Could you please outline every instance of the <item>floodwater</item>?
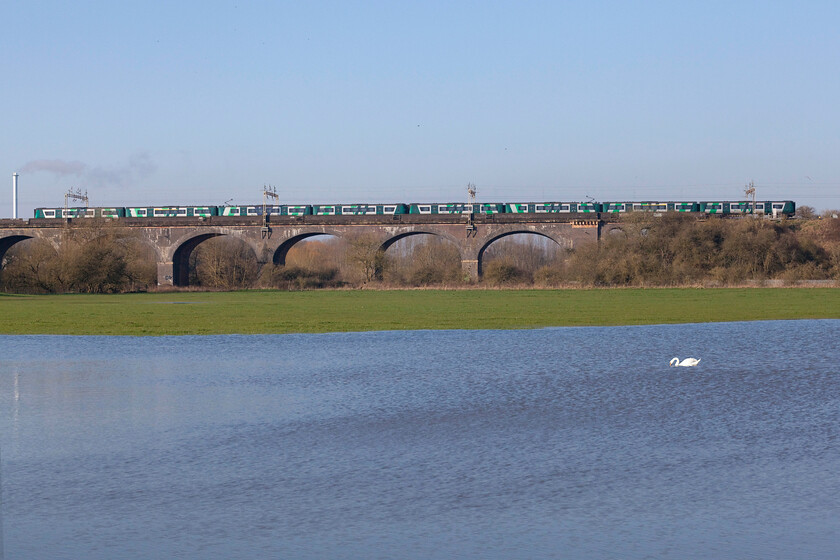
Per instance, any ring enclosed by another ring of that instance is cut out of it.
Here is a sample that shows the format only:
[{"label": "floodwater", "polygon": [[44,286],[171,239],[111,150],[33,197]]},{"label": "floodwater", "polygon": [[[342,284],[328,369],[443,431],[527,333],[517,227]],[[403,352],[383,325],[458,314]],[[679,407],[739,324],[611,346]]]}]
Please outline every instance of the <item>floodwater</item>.
[{"label": "floodwater", "polygon": [[[422,331],[311,335],[132,338],[106,337],[0,336],[0,437],[3,544],[6,559],[219,558],[367,559],[686,558],[840,558],[840,321],[769,322],[503,331]],[[697,368],[668,368],[673,356],[702,358]]]}]

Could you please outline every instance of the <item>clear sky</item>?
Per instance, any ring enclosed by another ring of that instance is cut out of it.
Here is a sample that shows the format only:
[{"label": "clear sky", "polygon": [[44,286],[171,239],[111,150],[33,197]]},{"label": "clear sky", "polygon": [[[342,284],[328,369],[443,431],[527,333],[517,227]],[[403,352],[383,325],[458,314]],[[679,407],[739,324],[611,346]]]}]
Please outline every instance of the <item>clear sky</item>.
[{"label": "clear sky", "polygon": [[459,2],[213,2],[48,2],[11,0],[0,4],[0,107],[3,132],[0,136],[0,217],[11,216],[11,175],[20,173],[20,215],[29,217],[36,206],[61,206],[70,186],[87,190],[93,205],[261,203],[263,184],[275,185],[284,203],[465,201],[467,182],[477,184],[479,200],[498,202],[536,200],[697,200],[742,198],[745,184],[754,180],[760,199],[789,199],[821,209],[840,208],[840,1]]}]

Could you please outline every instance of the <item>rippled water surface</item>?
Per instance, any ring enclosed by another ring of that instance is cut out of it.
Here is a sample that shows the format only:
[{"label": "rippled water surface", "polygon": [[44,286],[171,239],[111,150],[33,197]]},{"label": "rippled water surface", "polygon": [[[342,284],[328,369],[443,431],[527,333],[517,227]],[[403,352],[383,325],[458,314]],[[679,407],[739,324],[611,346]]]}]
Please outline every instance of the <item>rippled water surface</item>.
[{"label": "rippled water surface", "polygon": [[[2,521],[5,558],[168,558],[432,558],[840,558],[840,321],[799,321],[606,328],[564,328],[524,331],[393,332],[314,335],[135,338],[0,336],[0,451],[2,455]],[[673,356],[703,358],[696,368],[668,368]]]}]

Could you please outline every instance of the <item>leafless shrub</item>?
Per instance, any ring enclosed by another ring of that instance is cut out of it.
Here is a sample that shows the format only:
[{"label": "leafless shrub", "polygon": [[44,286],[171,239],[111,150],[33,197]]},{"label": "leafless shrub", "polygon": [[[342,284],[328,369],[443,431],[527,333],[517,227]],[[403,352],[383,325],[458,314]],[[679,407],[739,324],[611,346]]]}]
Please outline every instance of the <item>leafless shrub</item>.
[{"label": "leafless shrub", "polygon": [[58,254],[48,242],[40,239],[31,239],[19,243],[14,246],[6,253],[0,277],[0,287],[3,291],[23,293],[50,293],[59,291],[57,280],[59,263]]},{"label": "leafless shrub", "polygon": [[281,266],[269,265],[264,268],[259,285],[287,290],[303,290],[333,287],[338,287],[343,284],[339,279],[339,270],[335,268],[324,268],[313,270],[290,265]]},{"label": "leafless shrub", "polygon": [[452,243],[431,235],[423,235],[410,237],[399,242],[388,251],[388,264],[384,277],[387,283],[393,285],[414,286],[452,285],[459,284],[463,281],[463,276],[459,251]]},{"label": "leafless shrub", "polygon": [[534,234],[515,234],[495,241],[486,249],[482,260],[485,273],[485,281],[487,281],[486,274],[493,262],[498,260],[517,269],[521,283],[533,283],[536,271],[544,267],[555,265],[565,253],[554,241],[548,238]]},{"label": "leafless shrub", "polygon": [[73,292],[92,293],[108,293],[148,289],[156,283],[156,266],[154,260],[154,252],[129,231],[100,220],[82,224],[64,230],[60,248],[57,253],[47,241],[33,240],[20,243],[9,250],[2,276],[2,289],[12,291],[38,293]]},{"label": "leafless shrub", "polygon": [[483,272],[483,281],[489,285],[497,287],[529,284],[531,281],[530,275],[524,270],[516,266],[512,261],[502,258],[498,258],[485,265]]}]

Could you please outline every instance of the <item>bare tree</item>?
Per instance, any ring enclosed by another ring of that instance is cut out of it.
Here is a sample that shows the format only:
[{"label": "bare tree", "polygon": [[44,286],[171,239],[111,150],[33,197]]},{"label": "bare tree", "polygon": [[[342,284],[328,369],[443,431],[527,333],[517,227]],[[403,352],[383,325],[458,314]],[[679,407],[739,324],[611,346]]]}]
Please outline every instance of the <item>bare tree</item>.
[{"label": "bare tree", "polygon": [[366,284],[380,277],[386,266],[386,260],[384,252],[381,248],[381,240],[376,236],[369,234],[361,234],[347,239],[347,262],[361,277],[363,283]]},{"label": "bare tree", "polygon": [[796,217],[804,219],[813,219],[818,217],[815,207],[805,205],[801,205],[796,208]]}]

